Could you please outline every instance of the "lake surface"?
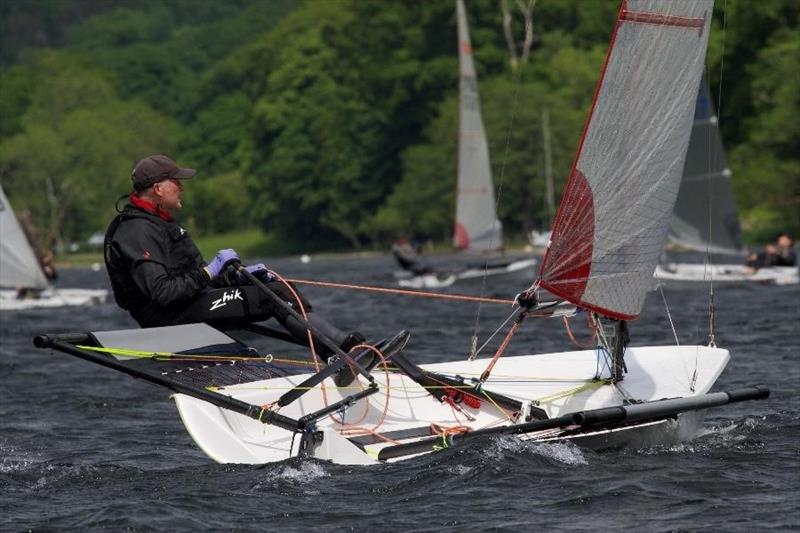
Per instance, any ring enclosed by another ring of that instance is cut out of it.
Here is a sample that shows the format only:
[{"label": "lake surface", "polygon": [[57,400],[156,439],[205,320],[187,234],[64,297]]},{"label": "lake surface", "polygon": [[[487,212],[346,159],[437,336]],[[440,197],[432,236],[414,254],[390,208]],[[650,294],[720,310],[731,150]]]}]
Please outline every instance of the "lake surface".
[{"label": "lake surface", "polygon": [[[742,403],[709,411],[703,434],[690,443],[667,447],[596,453],[562,443],[535,444],[500,438],[399,463],[368,467],[346,467],[318,461],[293,459],[263,467],[213,464],[192,442],[165,390],[61,353],[35,349],[30,340],[38,333],[135,328],[133,321],[112,303],[88,308],[49,309],[0,314],[0,530],[85,529],[331,531],[335,530],[398,531],[499,530],[503,531],[627,529],[653,531],[696,530],[721,531],[786,530],[800,528],[800,401],[800,290],[796,287],[714,286],[717,345],[730,349],[733,357],[714,390],[762,384],[773,390],[768,401]],[[405,353],[421,364],[465,358],[474,330],[482,341],[509,315],[509,307],[424,299],[302,286],[318,311],[375,339],[408,328],[413,334]],[[389,256],[360,258],[314,259],[306,265],[294,257],[267,262],[286,277],[391,286],[394,267]],[[709,299],[708,285],[665,288],[664,292],[681,343],[707,343]],[[508,349],[509,355],[573,349],[559,320],[529,320]],[[671,344],[674,340],[660,292],[650,293],[642,317],[630,325],[633,345]],[[523,278],[499,285],[478,283],[448,290],[454,293],[511,297],[530,283]],[[65,287],[107,287],[104,271],[65,269],[58,284]]]}]

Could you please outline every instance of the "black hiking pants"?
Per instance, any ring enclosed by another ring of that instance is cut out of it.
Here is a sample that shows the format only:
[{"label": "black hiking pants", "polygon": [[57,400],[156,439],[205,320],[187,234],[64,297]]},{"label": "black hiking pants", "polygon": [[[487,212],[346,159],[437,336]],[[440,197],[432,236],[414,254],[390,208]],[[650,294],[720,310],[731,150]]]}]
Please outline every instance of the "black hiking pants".
[{"label": "black hiking pants", "polygon": [[[242,285],[229,287],[208,289],[202,293],[183,311],[174,319],[173,324],[204,322],[214,326],[229,327],[244,323],[258,322],[274,318],[301,344],[308,344],[308,331],[305,325],[278,304],[261,289],[252,285]],[[363,339],[358,333],[349,334],[312,312],[312,305],[299,290],[292,286],[310,323],[320,332],[340,347],[346,346],[353,336]],[[283,282],[271,281],[265,285],[299,314],[303,314],[296,298]],[[327,360],[333,352],[315,335],[315,342],[320,356]]]}]

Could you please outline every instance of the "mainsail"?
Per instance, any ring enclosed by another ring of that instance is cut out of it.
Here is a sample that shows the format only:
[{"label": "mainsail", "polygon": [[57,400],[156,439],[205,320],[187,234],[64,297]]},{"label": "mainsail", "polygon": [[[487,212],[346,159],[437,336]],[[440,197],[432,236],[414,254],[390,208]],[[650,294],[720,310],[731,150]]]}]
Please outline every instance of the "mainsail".
[{"label": "mainsail", "polygon": [[669,237],[672,242],[689,249],[714,253],[741,254],[742,250],[739,221],[731,181],[731,173],[728,166],[707,81],[704,76],[696,102],[694,121],[681,183],[671,223]]},{"label": "mainsail", "polygon": [[685,161],[696,96],[702,72],[714,0],[627,0],[622,3],[606,59],[553,230],[552,240],[542,264],[539,283],[541,287],[575,304],[613,318],[632,319],[640,312],[665,240]]},{"label": "mainsail", "polygon": [[463,0],[456,0],[460,74],[458,178],[456,196],[456,217],[453,241],[455,247],[476,252],[493,251],[502,248],[502,226],[497,217],[487,141],[481,114],[476,75]]},{"label": "mainsail", "polygon": [[10,205],[1,186],[0,187],[0,287],[13,288],[18,288],[22,287],[40,289],[45,289],[48,284],[37,259]]}]

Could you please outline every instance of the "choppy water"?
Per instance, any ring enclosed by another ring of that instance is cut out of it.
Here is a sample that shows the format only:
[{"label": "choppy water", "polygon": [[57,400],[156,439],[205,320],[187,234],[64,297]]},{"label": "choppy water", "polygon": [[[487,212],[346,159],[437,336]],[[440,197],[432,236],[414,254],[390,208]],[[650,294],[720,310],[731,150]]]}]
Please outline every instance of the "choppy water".
[{"label": "choppy water", "polygon": [[[231,529],[289,531],[328,530],[600,530],[610,528],[655,531],[691,530],[734,531],[797,529],[800,525],[800,403],[797,396],[800,379],[800,291],[795,287],[716,287],[717,343],[732,350],[733,359],[717,383],[717,390],[764,383],[772,389],[771,399],[710,410],[703,435],[692,442],[676,446],[597,454],[565,443],[531,444],[508,438],[486,440],[478,447],[455,449],[395,464],[372,467],[344,467],[316,461],[294,459],[261,467],[214,464],[195,447],[180,421],[166,391],[69,356],[33,348],[31,338],[37,333],[115,329],[134,326],[131,320],[112,304],[82,309],[34,310],[0,315],[0,530],[56,529],[158,530]],[[414,333],[406,352],[419,363],[463,358],[476,322],[482,339],[506,317],[506,308],[442,302],[337,290],[306,288],[317,309],[376,338],[406,327]],[[373,258],[315,260],[305,266],[295,259],[274,260],[271,265],[287,276],[374,284],[391,282],[391,259]],[[682,343],[706,341],[709,294],[704,286],[691,290],[667,287],[665,293]],[[537,321],[516,337],[509,354],[571,349],[559,321]],[[650,293],[643,316],[631,327],[634,344],[671,343],[672,335],[659,293]],[[64,270],[61,286],[103,287],[106,275],[88,270]],[[522,281],[512,286],[485,288],[484,293],[507,297],[526,286]],[[476,294],[482,291],[480,283],[455,290]]]}]

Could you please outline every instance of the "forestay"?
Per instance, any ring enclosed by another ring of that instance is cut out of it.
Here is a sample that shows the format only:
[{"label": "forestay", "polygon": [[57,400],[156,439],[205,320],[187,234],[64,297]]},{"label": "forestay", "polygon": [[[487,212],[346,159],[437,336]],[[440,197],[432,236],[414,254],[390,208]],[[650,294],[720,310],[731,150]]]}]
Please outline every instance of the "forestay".
[{"label": "forestay", "polygon": [[731,176],[720,134],[718,123],[705,76],[701,84],[696,104],[694,120],[682,179],[671,223],[669,237],[672,242],[693,250],[715,253],[742,254],[739,220],[731,180]]},{"label": "forestay", "polygon": [[4,193],[0,186],[0,287],[14,288],[27,287],[25,288],[45,289],[48,285],[37,259]]},{"label": "forestay", "polygon": [[491,174],[488,145],[481,114],[476,75],[463,0],[456,0],[460,74],[458,178],[456,200],[456,220],[454,230],[454,247],[479,252],[502,249],[502,226],[496,215],[495,197]]},{"label": "forestay", "polygon": [[632,319],[640,312],[665,240],[684,165],[696,98],[701,76],[714,0],[627,0],[621,6],[606,60],[553,230],[553,236],[541,268],[540,286],[575,304],[613,318]]}]

